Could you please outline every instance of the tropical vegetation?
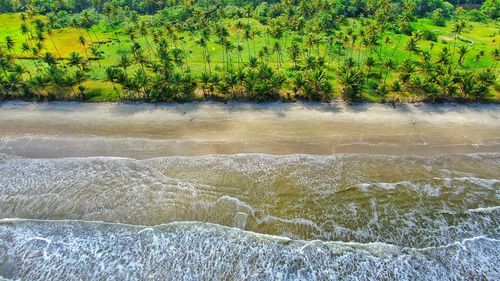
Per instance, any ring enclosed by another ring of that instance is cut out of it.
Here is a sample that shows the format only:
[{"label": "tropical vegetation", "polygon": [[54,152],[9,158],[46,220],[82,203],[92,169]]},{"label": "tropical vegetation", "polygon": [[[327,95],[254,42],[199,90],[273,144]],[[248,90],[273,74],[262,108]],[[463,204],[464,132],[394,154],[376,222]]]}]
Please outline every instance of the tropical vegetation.
[{"label": "tropical vegetation", "polygon": [[385,102],[500,101],[500,89],[497,64],[500,59],[500,26],[498,22],[500,11],[500,0],[458,0],[449,2],[441,0],[278,0],[274,1],[246,0],[0,0],[0,99],[110,101],[185,102],[195,100],[293,101],[298,100],[329,102],[333,100]]}]

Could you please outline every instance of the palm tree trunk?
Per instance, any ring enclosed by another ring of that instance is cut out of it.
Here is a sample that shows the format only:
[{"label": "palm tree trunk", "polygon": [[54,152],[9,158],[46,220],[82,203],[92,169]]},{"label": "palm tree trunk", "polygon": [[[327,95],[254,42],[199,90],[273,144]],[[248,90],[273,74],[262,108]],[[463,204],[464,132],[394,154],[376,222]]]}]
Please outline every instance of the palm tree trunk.
[{"label": "palm tree trunk", "polygon": [[251,56],[251,52],[250,48],[249,39],[247,38],[246,40],[247,44],[248,56],[248,60]]},{"label": "palm tree trunk", "polygon": [[51,41],[53,45],[53,46],[57,52],[59,56],[59,58],[62,58],[62,56],[59,50],[56,45],[54,40],[51,34],[49,34],[50,39],[51,37]]}]

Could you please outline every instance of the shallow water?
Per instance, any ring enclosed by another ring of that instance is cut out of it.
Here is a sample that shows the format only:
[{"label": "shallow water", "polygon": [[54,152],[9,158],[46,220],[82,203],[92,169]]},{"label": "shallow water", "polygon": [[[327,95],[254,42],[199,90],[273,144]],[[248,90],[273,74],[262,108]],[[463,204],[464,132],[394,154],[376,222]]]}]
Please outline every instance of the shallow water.
[{"label": "shallow water", "polygon": [[498,280],[500,260],[500,107],[492,105],[472,106],[402,106],[398,109],[380,105],[346,106],[289,104],[254,105],[234,104],[141,105],[52,103],[37,105],[10,101],[0,106],[0,276],[11,279],[45,280],[86,279],[143,280],[185,279],[189,280],[236,279],[276,280],[373,279],[461,279]]}]

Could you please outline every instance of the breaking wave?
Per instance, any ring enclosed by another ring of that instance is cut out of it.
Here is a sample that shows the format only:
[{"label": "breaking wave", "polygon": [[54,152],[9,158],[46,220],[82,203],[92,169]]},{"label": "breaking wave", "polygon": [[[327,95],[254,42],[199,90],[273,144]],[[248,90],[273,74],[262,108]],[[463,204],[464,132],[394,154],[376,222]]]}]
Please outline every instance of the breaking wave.
[{"label": "breaking wave", "polygon": [[225,156],[216,155],[199,157],[171,157],[142,160],[107,157],[44,159],[0,159],[0,205],[0,218],[51,219],[69,219],[114,222],[139,225],[156,225],[179,221],[193,221],[208,222],[266,234],[279,235],[295,239],[334,241],[381,242],[406,247],[442,246],[460,240],[483,235],[495,239],[500,238],[500,210],[495,207],[499,202],[500,181],[495,178],[500,171],[499,154],[471,155],[451,155],[435,157],[418,157],[355,155],[318,156],[304,155],[274,156],[258,154],[240,154]]},{"label": "breaking wave", "polygon": [[276,236],[264,235],[216,225],[196,222],[179,222],[151,227],[104,223],[75,221],[39,221],[14,219],[0,221],[0,276],[13,279],[22,278],[32,280],[98,279],[117,280],[170,280],[174,279],[189,280],[240,280],[244,279],[261,280],[335,280],[339,279],[362,280],[396,280],[407,279],[430,280],[481,279],[499,280],[500,276],[497,266],[500,262],[500,240],[483,237],[476,237],[438,247],[429,247],[421,249],[401,247],[382,243],[354,243],[293,240]]}]

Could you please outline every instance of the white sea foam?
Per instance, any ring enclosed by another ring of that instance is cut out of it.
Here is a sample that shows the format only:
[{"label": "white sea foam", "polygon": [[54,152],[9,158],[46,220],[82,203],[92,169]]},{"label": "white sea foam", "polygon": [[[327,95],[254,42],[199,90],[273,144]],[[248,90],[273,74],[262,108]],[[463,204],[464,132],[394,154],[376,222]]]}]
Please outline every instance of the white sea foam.
[{"label": "white sea foam", "polygon": [[477,208],[473,209],[469,209],[468,212],[479,213],[488,213],[495,212],[499,211],[500,214],[500,206],[495,206],[493,207]]},{"label": "white sea foam", "polygon": [[[143,227],[117,224],[70,221],[42,221],[11,220],[0,223],[0,275],[9,278],[19,278],[32,280],[61,279],[163,280],[168,279],[194,279],[199,280],[222,279],[297,280],[325,280],[348,279],[370,280],[391,279],[446,280],[487,278],[493,280],[500,278],[500,273],[496,268],[500,261],[500,240],[483,237],[475,237],[440,247],[429,247],[421,249],[407,248],[381,243],[328,242],[291,240],[276,236],[263,235],[215,225],[191,222],[175,223],[148,228],[146,233]],[[50,245],[28,240],[35,236],[53,241]]]},{"label": "white sea foam", "polygon": [[[490,237],[499,237],[495,227],[500,221],[495,211],[478,216],[466,210],[484,206],[497,206],[498,179],[490,179],[498,169],[495,162],[499,154],[484,155],[478,160],[476,155],[472,161],[469,155],[457,155],[433,157],[356,155],[315,156],[311,155],[274,156],[263,154],[239,154],[190,157],[167,157],[140,161],[128,158],[108,157],[46,159],[4,159],[0,163],[0,191],[0,217],[13,217],[55,219],[66,218],[153,225],[175,221],[195,220],[242,228],[258,232],[284,235],[292,238],[367,242],[378,241],[404,246],[442,245],[468,237],[484,234]],[[381,180],[393,177],[393,182]]]}]

